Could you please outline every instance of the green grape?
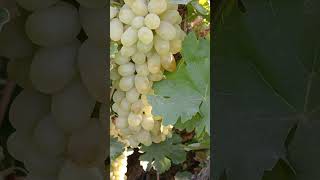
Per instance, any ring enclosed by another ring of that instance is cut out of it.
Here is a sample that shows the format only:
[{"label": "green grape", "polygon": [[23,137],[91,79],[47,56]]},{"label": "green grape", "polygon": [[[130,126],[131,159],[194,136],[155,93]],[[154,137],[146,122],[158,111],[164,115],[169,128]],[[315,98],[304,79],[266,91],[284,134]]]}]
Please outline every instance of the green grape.
[{"label": "green grape", "polygon": [[148,44],[152,42],[153,40],[153,33],[150,29],[146,27],[141,27],[143,28],[140,28],[138,32],[137,32],[139,40],[145,44]]},{"label": "green grape", "polygon": [[148,5],[148,11],[151,13],[158,14],[158,15],[164,12],[167,8],[167,1],[165,0],[150,0],[149,4]]},{"label": "green grape", "polygon": [[105,130],[107,127],[102,126],[101,122],[97,119],[91,119],[89,124],[85,127],[75,132],[70,136],[69,140],[67,153],[71,160],[77,164],[83,167],[95,167],[104,161],[107,157],[106,151],[107,147],[107,134],[105,134]]},{"label": "green grape", "polygon": [[33,134],[33,138],[34,142],[38,145],[39,149],[44,153],[55,156],[60,155],[64,152],[66,146],[67,140],[67,139],[65,135],[61,129],[56,125],[56,123],[51,114],[49,114],[41,120],[38,123],[34,130]]},{"label": "green grape", "polygon": [[118,8],[110,6],[110,20],[117,16],[118,12]]},{"label": "green grape", "polygon": [[33,59],[30,69],[30,78],[34,87],[41,92],[51,94],[55,93],[61,90],[73,79],[76,74],[76,69],[75,65],[76,61],[78,48],[80,43],[76,41],[75,43],[69,44],[63,46],[42,48],[37,51]]},{"label": "green grape", "polygon": [[163,21],[164,21],[168,22],[172,24],[176,24],[179,23],[180,19],[181,19],[181,17],[178,11],[176,10],[167,10],[169,11],[165,11],[162,15],[161,13],[160,19]]},{"label": "green grape", "polygon": [[121,44],[122,42],[123,46],[131,46],[137,42],[138,38],[138,34],[137,30],[131,27],[129,27],[122,35],[121,40]]},{"label": "green grape", "polygon": [[150,44],[145,44],[140,41],[138,41],[137,44],[137,50],[143,53],[147,53],[150,52],[153,47],[153,42],[149,43]]},{"label": "green grape", "polygon": [[21,161],[25,160],[27,154],[26,147],[28,147],[28,145],[30,141],[31,138],[30,138],[29,134],[26,134],[19,132],[16,131],[9,136],[7,140],[7,147],[9,154],[19,161]]},{"label": "green grape", "polygon": [[92,41],[98,45],[102,46],[106,46],[105,45],[107,41],[107,30],[108,32],[107,26],[103,23],[101,22],[105,22],[107,18],[108,14],[106,12],[106,8],[102,8],[96,9],[98,8],[93,9],[81,7],[80,6],[79,11],[80,22],[83,28],[87,35]]},{"label": "green grape", "polygon": [[156,14],[151,13],[147,15],[144,20],[145,25],[150,29],[157,29],[160,25],[160,19],[158,15]]},{"label": "green grape", "polygon": [[88,93],[88,91],[85,87],[80,80],[74,80],[66,86],[63,90],[58,93],[53,95],[52,100],[52,114],[54,119],[59,127],[69,134],[73,132],[86,126],[89,121],[95,105],[95,101],[92,96]]},{"label": "green grape", "polygon": [[140,92],[139,94],[136,88],[133,88],[131,89],[125,93],[125,96],[128,102],[133,103],[135,103],[137,100],[138,102],[138,100],[140,96]]},{"label": "green grape", "polygon": [[79,5],[81,5],[88,8],[101,8],[106,7],[104,6],[108,3],[107,2],[106,0],[75,0],[81,4]]},{"label": "green grape", "polygon": [[167,54],[162,56],[161,57],[161,64],[164,69],[170,72],[172,72],[176,70],[176,62],[173,55],[170,53]]},{"label": "green grape", "polygon": [[121,39],[124,29],[123,24],[121,23],[119,19],[115,18],[110,21],[110,36],[111,40],[116,41],[122,40]]},{"label": "green grape", "polygon": [[89,168],[83,167],[81,167],[77,165],[71,161],[70,160],[66,160],[62,166],[59,172],[57,180],[103,180],[103,177],[98,168],[94,167]]},{"label": "green grape", "polygon": [[85,41],[82,45],[79,50],[78,57],[78,65],[82,81],[88,90],[91,95],[99,102],[104,103],[107,101],[107,90],[108,86],[106,82],[107,78],[107,64],[108,54],[104,47],[98,47],[89,41],[90,39]]},{"label": "green grape", "polygon": [[125,6],[124,6],[120,9],[119,14],[119,18],[122,23],[123,21],[123,23],[128,25],[131,24],[132,20],[134,19],[135,15],[131,9]]},{"label": "green grape", "polygon": [[132,6],[130,6],[132,10],[136,15],[141,16],[146,16],[144,15],[148,14],[148,9],[147,4],[145,0],[136,0],[130,5]]},{"label": "green grape", "polygon": [[34,43],[41,46],[55,46],[67,43],[73,41],[79,33],[81,28],[78,16],[78,12],[76,8],[69,4],[64,2],[60,2],[53,6],[46,8],[38,10],[31,14],[28,18],[26,22],[25,29],[28,36],[32,41]]},{"label": "green grape", "polygon": [[18,4],[23,8],[27,10],[32,11],[40,9],[46,8],[52,5],[53,5],[59,1],[60,0],[16,0],[17,4]]},{"label": "green grape", "polygon": [[134,85],[134,76],[125,76],[127,77],[123,77],[120,79],[119,86],[120,90],[125,91],[127,91],[131,89]]},{"label": "green grape", "polygon": [[136,64],[135,67],[136,71],[138,75],[147,76],[149,75],[150,71],[149,71],[147,63],[143,63],[145,64]]},{"label": "green grape", "polygon": [[124,46],[120,49],[120,53],[122,56],[129,57],[135,54],[136,50],[137,52],[136,46],[130,46],[126,47],[128,46]]},{"label": "green grape", "polygon": [[121,65],[118,67],[118,73],[122,76],[129,76],[134,75],[135,71],[135,65],[133,63],[129,62],[129,63]]},{"label": "green grape", "polygon": [[142,16],[137,16],[132,20],[131,25],[133,28],[137,29],[141,28],[144,24],[144,17]]},{"label": "green grape", "polygon": [[170,49],[170,42],[165,40],[158,36],[155,36],[154,41],[154,47],[156,51],[159,55],[165,55],[169,53]]},{"label": "green grape", "polygon": [[156,30],[157,35],[158,35],[163,39],[168,41],[173,40],[176,36],[176,29],[173,25],[168,22],[164,21],[162,21],[161,20],[160,25]]},{"label": "green grape", "polygon": [[48,96],[40,93],[33,90],[23,90],[14,100],[10,108],[9,113],[9,120],[13,127],[18,131],[24,133],[28,133],[32,132],[37,122],[50,112],[51,98]]},{"label": "green grape", "polygon": [[136,64],[141,64],[145,63],[146,59],[146,55],[144,53],[140,52],[136,52],[132,57],[133,62]]}]

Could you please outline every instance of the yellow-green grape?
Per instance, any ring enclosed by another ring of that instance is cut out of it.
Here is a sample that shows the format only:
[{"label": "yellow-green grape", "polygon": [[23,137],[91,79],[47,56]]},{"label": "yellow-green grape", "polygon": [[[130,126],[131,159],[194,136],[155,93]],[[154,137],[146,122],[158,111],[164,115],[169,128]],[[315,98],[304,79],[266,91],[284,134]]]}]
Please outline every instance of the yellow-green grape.
[{"label": "yellow-green grape", "polygon": [[149,80],[156,82],[162,80],[164,76],[163,77],[163,73],[164,72],[160,71],[157,73],[153,74],[149,74],[148,79],[149,77]]},{"label": "yellow-green grape", "polygon": [[139,40],[137,43],[137,50],[143,53],[147,53],[150,52],[153,47],[153,42],[152,42],[148,44],[146,44],[142,42]]},{"label": "yellow-green grape", "polygon": [[123,25],[120,21],[119,19],[115,18],[110,21],[110,36],[111,40],[116,41],[122,40],[121,39],[124,29],[123,31]]},{"label": "yellow-green grape", "polygon": [[131,4],[131,8],[134,13],[139,16],[144,16],[148,13],[148,9],[147,4],[145,0],[136,0]]},{"label": "yellow-green grape", "polygon": [[109,56],[107,52],[104,47],[97,46],[88,39],[82,45],[79,50],[78,55],[78,66],[81,77],[82,82],[86,87],[93,98],[94,97],[98,101],[102,103],[107,103],[107,96],[106,94],[108,86],[106,82],[106,78],[108,77],[107,64],[107,60]]},{"label": "yellow-green grape", "polygon": [[128,91],[133,87],[134,87],[135,76],[125,76],[127,77],[123,77],[120,79],[119,86],[120,90],[124,91]]},{"label": "yellow-green grape", "polygon": [[136,102],[132,104],[130,111],[131,109],[131,113],[132,112],[136,114],[141,114],[142,113],[145,106],[143,102],[140,100],[136,101]]},{"label": "yellow-green grape", "polygon": [[130,57],[135,54],[136,50],[137,52],[136,46],[130,46],[126,47],[128,46],[124,46],[120,49],[120,53],[122,56],[129,57]]},{"label": "yellow-green grape", "polygon": [[125,24],[130,25],[132,21],[135,16],[134,12],[128,7],[124,6],[120,9],[119,13],[119,17],[120,21],[124,23]]},{"label": "yellow-green grape", "polygon": [[130,111],[122,109],[123,108],[119,108],[118,113],[117,111],[118,116],[127,117],[128,117],[128,116],[130,112]]},{"label": "yellow-green grape", "polygon": [[52,102],[51,109],[53,116],[53,118],[56,122],[59,127],[69,134],[76,130],[86,126],[89,121],[94,108],[96,102],[94,98],[89,94],[87,89],[80,80],[75,80],[70,83],[61,91],[57,93],[52,96]]},{"label": "yellow-green grape", "polygon": [[146,26],[150,29],[157,29],[160,25],[160,19],[158,15],[153,13],[148,14],[144,19],[144,22]]},{"label": "yellow-green grape", "polygon": [[133,88],[131,89],[125,93],[125,96],[128,102],[133,103],[134,103],[139,100],[140,94],[140,92],[139,94],[136,88]]},{"label": "yellow-green grape", "polygon": [[140,100],[142,104],[142,110],[144,110],[145,106],[149,106],[148,100],[146,95],[142,94],[141,96],[141,100]]},{"label": "yellow-green grape", "polygon": [[38,45],[45,46],[58,46],[73,41],[80,32],[81,28],[77,9],[72,5],[65,2],[60,2],[55,5],[50,7],[33,12],[28,18],[25,24],[25,30],[28,36],[32,42]]},{"label": "yellow-green grape", "polygon": [[30,69],[30,78],[34,87],[41,92],[49,94],[55,93],[61,90],[75,77],[76,73],[76,68],[75,64],[76,62],[78,49],[80,42],[75,42],[77,43],[68,44],[60,46],[54,47],[48,47],[39,49],[36,53],[33,59]]},{"label": "yellow-green grape", "polygon": [[154,125],[154,120],[152,116],[150,115],[143,115],[143,119],[141,124],[144,129],[148,131],[151,131],[153,129]]},{"label": "yellow-green grape", "polygon": [[135,78],[135,86],[137,90],[140,94],[147,94],[149,92],[150,88],[149,84],[150,82],[147,76],[136,75]]},{"label": "yellow-green grape", "polygon": [[163,39],[169,41],[174,39],[176,35],[176,29],[173,25],[168,22],[164,21],[162,21],[161,20],[160,25],[156,30],[157,35],[158,35]]},{"label": "yellow-green grape", "polygon": [[130,7],[132,6],[132,5],[135,0],[124,0],[125,4]]},{"label": "yellow-green grape", "polygon": [[119,74],[117,69],[115,68],[113,68],[110,72],[110,79],[114,81],[115,80],[119,80],[121,78],[120,74]]},{"label": "yellow-green grape", "polygon": [[110,20],[117,16],[118,12],[118,8],[110,6]]},{"label": "yellow-green grape", "polygon": [[121,42],[123,46],[131,46],[137,42],[138,38],[138,31],[135,29],[131,27],[129,27],[123,34],[121,37]]},{"label": "yellow-green grape", "polygon": [[148,67],[147,63],[143,63],[145,64],[136,64],[135,67],[137,74],[143,76],[148,76],[150,72],[148,68]]},{"label": "yellow-green grape", "polygon": [[19,132],[27,133],[31,133],[34,128],[39,120],[40,120],[46,115],[50,112],[51,102],[51,97],[36,91],[26,89],[20,92],[20,93],[13,101],[9,111],[9,120],[12,126]]},{"label": "yellow-green grape", "polygon": [[128,128],[128,116],[120,116],[116,118],[115,122],[115,126],[120,129],[123,129]]},{"label": "yellow-green grape", "polygon": [[131,112],[128,117],[128,122],[129,126],[134,127],[139,126],[142,121],[142,115],[140,114],[136,114],[132,112]]},{"label": "yellow-green grape", "polygon": [[182,30],[180,26],[176,24],[177,25],[174,25],[175,28],[177,33],[175,39],[173,40],[184,40],[184,39],[186,35],[186,33]]},{"label": "yellow-green grape", "polygon": [[175,40],[171,40],[170,43],[170,52],[173,54],[175,54],[181,51],[182,47],[182,41],[180,40],[173,39]]},{"label": "yellow-green grape", "polygon": [[40,9],[46,8],[52,5],[53,5],[59,1],[57,0],[16,0],[16,3],[22,7],[23,8],[27,10],[32,11]]},{"label": "yellow-green grape", "polygon": [[132,133],[133,135],[137,135],[135,134],[139,133],[139,130],[140,132],[142,128],[140,123],[138,126],[133,126],[129,125],[128,128]]},{"label": "yellow-green grape", "polygon": [[152,116],[152,106],[147,104],[145,104],[145,107],[143,109],[143,113],[147,116]]},{"label": "yellow-green grape", "polygon": [[178,10],[178,4],[174,3],[169,1],[167,4],[167,10]]},{"label": "yellow-green grape", "polygon": [[130,62],[130,58],[126,56],[121,55],[121,53],[117,53],[115,59],[114,58],[115,63],[118,63],[116,64],[121,65],[126,64]]},{"label": "yellow-green grape", "polygon": [[83,167],[95,167],[104,161],[107,156],[106,151],[108,142],[107,139],[107,134],[105,134],[105,128],[102,124],[98,119],[91,119],[88,125],[82,129],[73,133],[69,138],[67,149],[67,154],[70,159],[77,164]]},{"label": "yellow-green grape", "polygon": [[149,4],[148,5],[148,11],[151,13],[158,14],[158,15],[164,12],[165,10],[166,12],[167,6],[167,1],[165,0],[150,0]]},{"label": "yellow-green grape", "polygon": [[148,44],[152,42],[153,40],[153,33],[150,29],[146,27],[143,27],[139,29],[138,32],[138,36],[139,40],[145,44]]},{"label": "yellow-green grape", "polygon": [[132,59],[135,63],[136,64],[141,64],[145,63],[146,59],[146,55],[144,53],[140,52],[136,52],[132,57]]},{"label": "yellow-green grape", "polygon": [[114,103],[112,106],[112,110],[117,113],[119,112],[120,107],[120,103]]},{"label": "yellow-green grape", "polygon": [[126,94],[125,92],[118,90],[116,90],[113,95],[112,98],[112,100],[116,103],[120,103],[123,98],[125,98]]},{"label": "yellow-green grape", "polygon": [[166,11],[162,14],[160,16],[161,21],[166,21],[172,24],[177,24],[180,20],[181,17],[178,11],[176,10],[168,10]]},{"label": "yellow-green grape", "polygon": [[[38,123],[34,130],[33,134],[33,138],[34,142],[38,145],[39,149],[44,153],[48,155],[58,156],[63,154],[62,153],[64,152],[67,142],[67,138],[62,130],[57,125],[51,114],[49,114],[41,120]],[[50,141],[47,140],[50,139]]]},{"label": "yellow-green grape", "polygon": [[129,136],[127,140],[129,141],[130,146],[134,148],[138,147],[139,143],[133,135],[131,136]]},{"label": "yellow-green grape", "polygon": [[129,102],[129,100],[128,102],[126,98],[123,98],[121,102],[120,103],[120,108],[126,111],[129,111],[131,108],[132,103]]},{"label": "yellow-green grape", "polygon": [[170,53],[167,54],[162,56],[161,57],[161,64],[164,69],[170,72],[172,72],[176,70],[176,62],[174,56]]},{"label": "yellow-green grape", "polygon": [[154,47],[157,53],[161,55],[165,55],[169,53],[170,49],[170,42],[165,40],[158,36],[155,36],[154,39]]},{"label": "yellow-green grape", "polygon": [[137,29],[141,28],[144,24],[144,17],[142,16],[137,16],[132,20],[131,25],[133,28]]},{"label": "yellow-green grape", "polygon": [[[73,179],[82,180],[103,180],[103,177],[101,173],[98,168],[94,167],[89,168],[85,167],[81,167],[75,163],[70,160],[66,160],[59,171],[57,180],[69,180]],[[81,151],[81,149],[78,150]]]},{"label": "yellow-green grape", "polygon": [[157,53],[153,53],[153,55],[148,58],[147,65],[148,69],[152,74],[156,74],[156,73],[160,72],[161,66],[161,62],[160,57]]},{"label": "yellow-green grape", "polygon": [[141,130],[138,134],[137,132],[136,138],[137,140],[146,146],[150,146],[152,144],[152,140],[151,136],[149,132],[144,130]]},{"label": "yellow-green grape", "polygon": [[118,73],[122,76],[129,76],[134,75],[135,71],[135,65],[133,63],[129,62],[129,63],[121,65],[118,67]]}]

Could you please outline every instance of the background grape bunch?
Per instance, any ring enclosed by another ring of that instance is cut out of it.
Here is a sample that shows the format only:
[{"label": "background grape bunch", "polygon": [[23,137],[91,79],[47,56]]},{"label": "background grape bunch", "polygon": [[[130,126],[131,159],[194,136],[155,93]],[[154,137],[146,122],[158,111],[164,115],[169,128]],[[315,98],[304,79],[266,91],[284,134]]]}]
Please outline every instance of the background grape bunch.
[{"label": "background grape bunch", "polygon": [[18,160],[23,162],[27,171],[27,180],[68,180],[72,179],[85,180],[102,180],[106,178],[105,161],[109,153],[106,120],[103,112],[106,112],[107,94],[107,54],[105,45],[107,34],[107,28],[105,24],[107,17],[105,0],[81,0],[73,1],[51,0],[15,0],[19,7],[19,15],[6,24],[0,33],[0,55],[9,59],[7,68],[9,79],[15,81],[22,89],[11,105],[9,115],[9,121],[16,130],[8,139],[7,146],[9,153]]}]

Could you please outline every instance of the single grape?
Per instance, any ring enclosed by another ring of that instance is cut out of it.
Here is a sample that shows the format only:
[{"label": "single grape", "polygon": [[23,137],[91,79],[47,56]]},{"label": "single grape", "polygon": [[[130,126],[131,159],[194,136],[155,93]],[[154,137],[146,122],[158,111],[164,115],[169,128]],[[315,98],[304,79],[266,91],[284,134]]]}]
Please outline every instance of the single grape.
[{"label": "single grape", "polygon": [[126,92],[125,96],[128,102],[133,103],[134,103],[139,100],[140,94],[140,92],[139,94],[136,88],[134,88],[130,89],[130,90]]},{"label": "single grape", "polygon": [[148,70],[152,73],[154,74],[160,72],[161,66],[161,62],[160,57],[157,53],[153,53],[153,55],[149,57],[147,62]]},{"label": "single grape", "polygon": [[142,115],[133,113],[131,112],[128,117],[128,122],[129,126],[134,127],[139,126],[142,121]]},{"label": "single grape", "polygon": [[82,45],[79,50],[78,57],[78,65],[82,81],[88,90],[91,95],[98,101],[102,103],[107,102],[107,98],[106,91],[107,93],[108,84],[106,83],[108,75],[107,65],[108,54],[104,47],[99,47],[95,45],[89,40],[85,41]]},{"label": "single grape", "polygon": [[115,125],[117,128],[122,129],[128,128],[128,116],[120,116],[116,118]]},{"label": "single grape", "polygon": [[137,16],[132,20],[131,25],[133,28],[137,29],[141,28],[144,24],[144,17],[142,16]]},{"label": "single grape", "polygon": [[170,53],[167,54],[162,56],[161,57],[161,64],[164,69],[170,72],[172,72],[176,70],[176,62],[174,56]]},{"label": "single grape", "polygon": [[90,168],[81,167],[75,164],[69,160],[66,160],[62,166],[59,172],[57,180],[103,180],[103,177],[99,170],[99,169],[94,167]]},{"label": "single grape", "polygon": [[122,76],[129,76],[134,75],[135,71],[135,65],[133,63],[129,62],[129,63],[121,65],[118,67],[118,73]]},{"label": "single grape", "polygon": [[40,93],[33,90],[23,90],[14,100],[10,108],[9,113],[9,120],[13,127],[20,132],[24,133],[28,133],[32,132],[37,122],[47,115],[50,111],[51,100],[50,96],[45,95]]},{"label": "single grape", "polygon": [[133,62],[136,64],[141,64],[145,63],[146,59],[146,55],[144,53],[140,52],[136,52],[132,57]]},{"label": "single grape", "polygon": [[119,17],[120,21],[124,23],[125,24],[130,25],[132,21],[135,16],[134,12],[129,8],[124,6],[120,9],[119,13]]},{"label": "single grape", "polygon": [[149,71],[147,63],[143,63],[145,64],[136,64],[135,67],[136,71],[138,75],[147,76],[149,75],[150,71]]},{"label": "single grape", "polygon": [[91,119],[89,124],[85,127],[75,132],[71,135],[69,139],[68,150],[68,155],[72,161],[79,165],[83,167],[93,167],[98,165],[99,163],[104,162],[105,158],[107,158],[106,151],[108,142],[107,141],[107,134],[105,134],[104,128],[108,128],[102,126],[101,122],[97,119]]},{"label": "single grape", "polygon": [[121,53],[117,53],[115,59],[114,58],[115,63],[118,63],[116,64],[121,65],[129,63],[130,59],[131,58],[121,55]]},{"label": "single grape", "polygon": [[156,30],[157,35],[158,35],[163,39],[169,41],[174,39],[176,35],[176,29],[173,25],[168,22],[164,21],[162,21],[161,20],[160,25]]},{"label": "single grape", "polygon": [[147,53],[151,51],[153,47],[153,42],[151,42],[148,44],[146,44],[142,42],[139,40],[137,43],[137,50],[143,53]]},{"label": "single grape", "polygon": [[153,129],[154,125],[154,120],[152,116],[153,115],[149,116],[151,115],[143,115],[143,119],[141,124],[144,129],[148,131],[151,131]]},{"label": "single grape", "polygon": [[160,19],[158,15],[156,14],[151,13],[147,15],[144,20],[145,25],[150,29],[157,29],[160,25]]},{"label": "single grape", "polygon": [[136,50],[137,52],[136,46],[132,46],[126,47],[128,46],[124,46],[120,49],[120,53],[122,56],[129,57],[130,57],[135,54]]},{"label": "single grape", "polygon": [[142,29],[141,27],[137,33],[139,41],[140,41],[145,44],[148,44],[152,42],[153,40],[153,33],[150,29],[146,27],[142,27]]},{"label": "single grape", "polygon": [[9,136],[7,140],[7,147],[9,154],[19,161],[24,161],[26,157],[27,154],[26,147],[30,146],[28,145],[29,143],[31,138],[29,134],[27,134],[19,132],[16,131]]},{"label": "single grape", "polygon": [[51,106],[53,117],[59,127],[63,129],[66,133],[70,134],[74,131],[84,127],[88,124],[95,105],[95,101],[93,97],[91,97],[87,90],[80,80],[73,80],[64,90],[52,96],[52,108]]},{"label": "single grape", "polygon": [[170,52],[173,54],[175,54],[181,51],[182,47],[182,41],[180,40],[174,40],[176,39],[170,41]]},{"label": "single grape", "polygon": [[162,14],[160,16],[161,21],[165,21],[170,23],[173,24],[178,24],[178,21],[179,23],[181,17],[178,11],[176,10],[168,10],[166,11]]},{"label": "single grape", "polygon": [[154,47],[156,51],[159,55],[165,55],[169,53],[170,49],[170,45],[169,41],[167,41],[158,36],[155,36],[154,41]]},{"label": "single grape", "polygon": [[55,93],[61,90],[73,79],[76,74],[76,67],[75,67],[77,56],[78,49],[80,42],[76,42],[65,45],[54,47],[48,47],[39,49],[36,53],[33,59],[30,69],[30,78],[35,88],[41,92],[49,94]]},{"label": "single grape", "polygon": [[[122,34],[121,38],[121,42],[123,45],[124,46],[131,46],[137,42],[138,38],[138,31],[135,29],[131,27],[130,27]],[[140,30],[139,31],[140,33]]]},{"label": "single grape", "polygon": [[55,46],[67,43],[73,41],[79,33],[81,28],[77,9],[72,5],[64,2],[60,2],[50,7],[38,10],[31,14],[28,18],[26,22],[26,32],[29,37],[32,41],[34,43],[38,45],[45,46]]},{"label": "single grape", "polygon": [[132,6],[130,6],[132,10],[136,15],[141,16],[146,16],[144,15],[148,14],[148,9],[147,4],[145,0],[136,0],[130,5]]},{"label": "single grape", "polygon": [[158,14],[158,15],[164,12],[165,10],[166,12],[167,6],[167,1],[165,0],[150,0],[149,4],[148,5],[148,11],[151,13]]},{"label": "single grape", "polygon": [[150,82],[147,76],[137,75],[135,77],[135,86],[137,90],[140,94],[147,94],[149,92],[150,88],[149,84]]},{"label": "single grape", "polygon": [[110,20],[117,16],[118,12],[118,8],[110,6]]},{"label": "single grape", "polygon": [[122,99],[126,97],[126,93],[122,91],[118,90],[117,89],[114,93],[112,98],[115,103],[120,103]]},{"label": "single grape", "polygon": [[120,21],[119,19],[115,18],[110,21],[110,36],[111,40],[116,41],[122,40],[121,39],[121,37],[123,33],[124,29],[123,25]]},{"label": "single grape", "polygon": [[134,76],[125,76],[127,77],[122,77],[120,80],[119,84],[119,88],[123,91],[127,91],[131,89],[134,85]]}]

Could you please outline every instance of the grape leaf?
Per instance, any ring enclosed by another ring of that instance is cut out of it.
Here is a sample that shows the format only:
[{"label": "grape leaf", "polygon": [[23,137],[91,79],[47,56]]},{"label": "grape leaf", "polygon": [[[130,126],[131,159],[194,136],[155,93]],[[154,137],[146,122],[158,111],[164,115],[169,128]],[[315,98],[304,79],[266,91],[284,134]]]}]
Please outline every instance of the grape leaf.
[{"label": "grape leaf", "polygon": [[175,178],[174,176],[175,180],[191,180],[192,178],[192,176],[193,174],[187,171],[182,171],[184,172],[180,172],[176,173]]},{"label": "grape leaf", "polygon": [[124,150],[124,145],[116,140],[115,138],[111,137],[110,138],[110,158],[113,160],[117,158]]},{"label": "grape leaf", "polygon": [[189,120],[199,112],[202,118],[201,119],[206,125],[206,131],[210,134],[210,127],[209,129],[210,119],[210,55],[210,47],[209,40],[201,39],[199,41],[194,33],[189,33],[182,45],[182,57],[184,62],[179,64],[176,72],[170,73],[168,74],[166,79],[154,84],[155,95],[148,96],[148,100],[153,107],[153,114],[158,115],[163,117],[163,125],[174,124],[180,119],[182,124]]},{"label": "grape leaf", "polygon": [[320,144],[318,140],[320,135],[319,131],[320,83],[319,69],[320,65],[319,51],[320,39],[318,35],[320,28],[320,23],[316,20],[319,15],[319,1],[311,0],[305,4],[301,1],[291,1],[287,0],[269,1],[243,0],[244,10],[240,11],[238,1],[233,0],[233,6],[222,13],[220,23],[215,25],[215,36],[213,40],[214,58],[214,100],[215,105],[213,109],[214,118],[214,139],[215,147],[213,157],[215,161],[214,169],[215,179],[225,170],[229,180],[245,179],[250,180],[261,180],[264,170],[271,170],[279,159],[287,160],[287,151],[284,146],[288,133],[293,126],[298,122],[298,129],[289,147],[289,160],[296,172],[296,180],[303,180],[320,179],[320,173],[318,168]]},{"label": "grape leaf", "polygon": [[185,161],[186,157],[186,152],[185,152],[182,144],[181,143],[181,138],[176,134],[174,134],[173,137],[161,143],[157,144],[153,144],[150,146],[142,146],[141,151],[145,153],[139,157],[140,161],[147,161],[157,172],[161,174],[168,170],[171,166],[171,162],[175,164],[179,164]]}]

